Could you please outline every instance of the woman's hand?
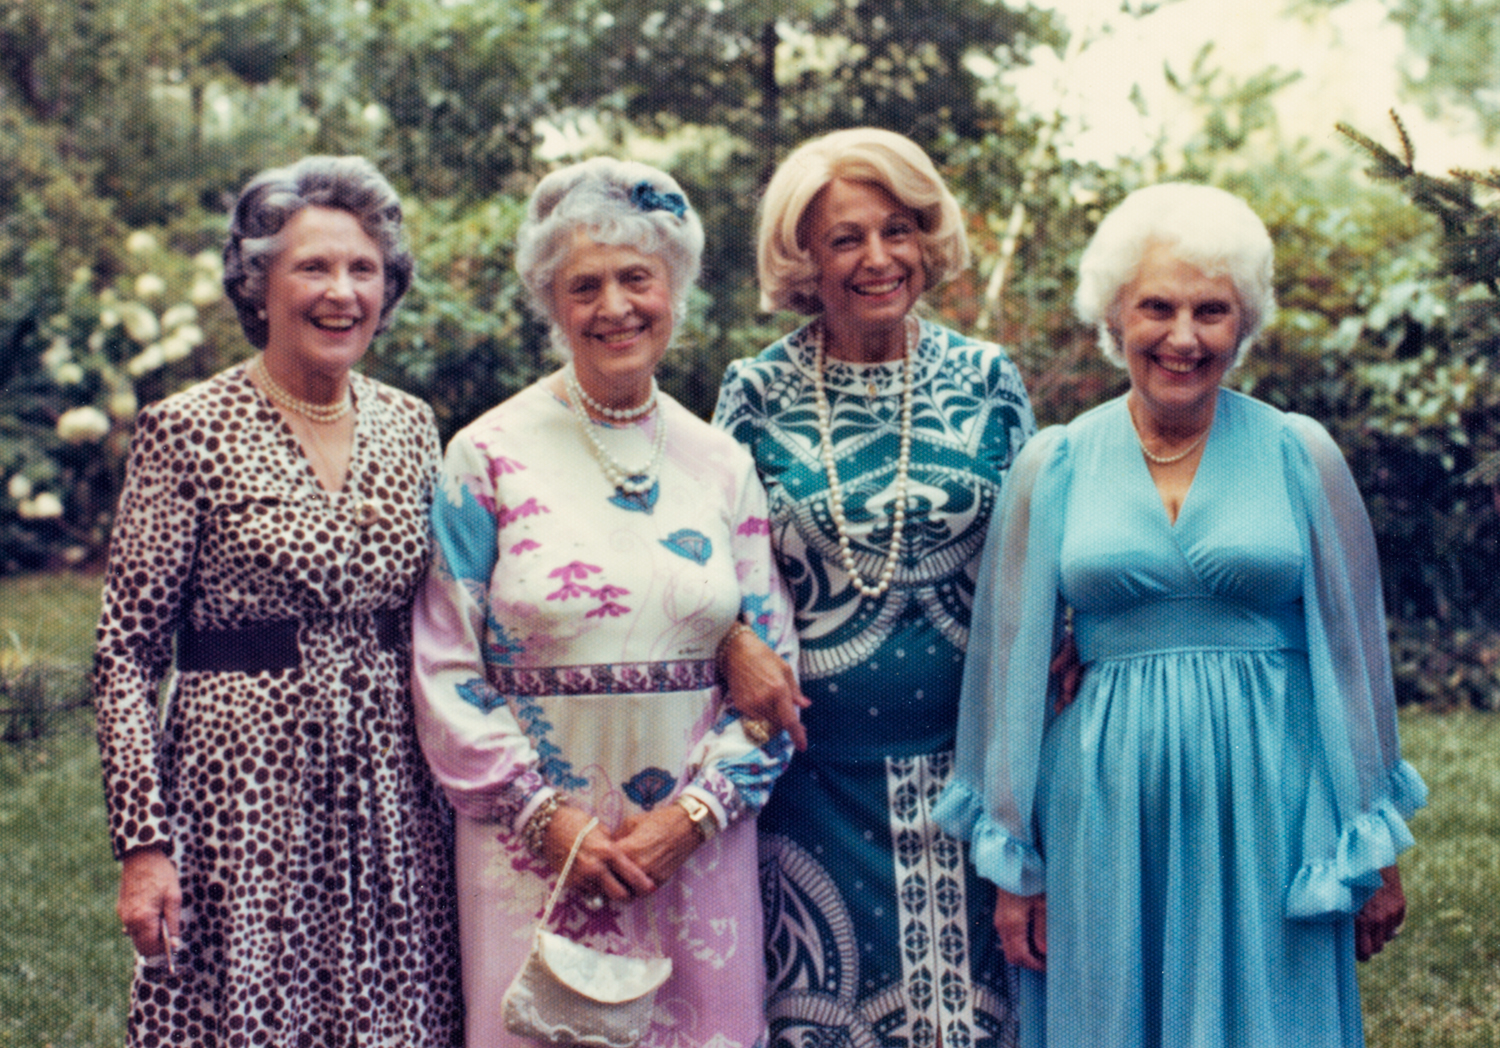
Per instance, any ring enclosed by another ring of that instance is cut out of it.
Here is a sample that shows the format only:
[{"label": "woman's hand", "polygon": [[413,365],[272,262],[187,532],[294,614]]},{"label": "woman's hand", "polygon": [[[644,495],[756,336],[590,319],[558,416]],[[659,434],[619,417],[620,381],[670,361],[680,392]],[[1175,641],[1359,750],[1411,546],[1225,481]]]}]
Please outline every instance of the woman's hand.
[{"label": "woman's hand", "polygon": [[625,820],[617,843],[651,878],[658,886],[666,882],[701,843],[700,835],[682,806],[676,803],[667,803],[647,813],[632,815]]},{"label": "woman's hand", "polygon": [[[658,885],[602,827],[597,825],[589,831],[580,847],[568,881],[569,888],[586,896],[604,896],[622,902],[652,893]],[[587,824],[591,816],[580,809],[563,804],[557,810],[548,827],[543,847],[544,857],[556,872],[561,872],[580,830]]]},{"label": "woman's hand", "polygon": [[138,955],[149,958],[170,955],[180,941],[182,891],[175,866],[162,847],[144,847],[128,853],[122,861],[120,886],[117,904],[117,914]]},{"label": "woman's hand", "polygon": [[1355,917],[1356,954],[1359,961],[1366,961],[1379,952],[1395,937],[1405,918],[1406,904],[1398,867],[1394,865],[1381,870],[1383,882]]},{"label": "woman's hand", "polygon": [[1025,897],[1002,890],[997,890],[997,897],[994,924],[1007,960],[1012,964],[1042,972],[1046,970],[1047,936],[1047,910],[1045,893]]},{"label": "woman's hand", "polygon": [[800,692],[793,669],[750,629],[738,629],[725,639],[718,654],[718,661],[724,672],[732,705],[748,720],[768,722],[775,731],[787,730],[797,750],[804,750],[807,744],[805,730],[800,720],[800,710],[809,707],[810,701]]},{"label": "woman's hand", "polygon": [[1070,705],[1076,697],[1081,685],[1083,669],[1074,635],[1069,629],[1049,664],[1049,674],[1056,683],[1054,713],[1060,713]]}]

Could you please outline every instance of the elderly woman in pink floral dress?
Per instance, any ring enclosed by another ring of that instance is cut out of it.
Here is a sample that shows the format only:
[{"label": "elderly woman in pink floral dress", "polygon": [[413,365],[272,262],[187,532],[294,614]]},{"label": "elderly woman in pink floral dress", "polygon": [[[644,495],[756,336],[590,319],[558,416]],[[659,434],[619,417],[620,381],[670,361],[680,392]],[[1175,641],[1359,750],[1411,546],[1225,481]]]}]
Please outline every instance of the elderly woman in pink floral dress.
[{"label": "elderly woman in pink floral dress", "polygon": [[702,253],[702,227],[671,177],[644,165],[599,158],[554,172],[537,186],[518,237],[517,266],[567,365],[480,417],[451,441],[433,510],[435,564],[415,612],[415,680],[421,738],[430,763],[458,810],[457,851],[468,1046],[527,1044],[502,1027],[500,998],[524,959],[539,912],[576,837],[593,816],[551,930],[610,952],[671,957],[674,974],[657,993],[655,1018],[642,1044],[662,1048],[750,1048],[764,1042],[762,942],[754,818],[790,753],[790,740],[734,713],[715,664],[723,641],[749,629],[766,641],[764,673],[789,682],[796,644],[787,600],[772,565],[765,495],[747,451],[658,391],[653,376],[683,311]]}]

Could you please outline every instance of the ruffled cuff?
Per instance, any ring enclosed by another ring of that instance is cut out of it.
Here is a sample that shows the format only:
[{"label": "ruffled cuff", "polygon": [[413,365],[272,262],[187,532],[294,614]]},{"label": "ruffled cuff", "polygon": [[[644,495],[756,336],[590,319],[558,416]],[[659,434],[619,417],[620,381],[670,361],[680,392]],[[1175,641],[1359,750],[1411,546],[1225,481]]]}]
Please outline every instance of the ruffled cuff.
[{"label": "ruffled cuff", "polygon": [[1321,919],[1358,912],[1382,881],[1380,871],[1396,862],[1397,855],[1415,843],[1405,820],[1426,803],[1427,789],[1416,769],[1402,760],[1391,773],[1386,796],[1344,827],[1339,836],[1334,855],[1310,860],[1299,870],[1288,893],[1287,911],[1289,919]]},{"label": "ruffled cuff", "polygon": [[933,818],[947,833],[971,841],[970,858],[978,873],[1005,891],[1025,897],[1045,892],[1045,864],[1033,846],[1016,837],[986,814],[982,797],[964,783],[955,781],[949,783],[934,809]]},{"label": "ruffled cuff", "polygon": [[975,824],[984,813],[983,798],[963,782],[952,778],[945,787],[933,809],[932,818],[948,834],[966,842],[971,839]]}]

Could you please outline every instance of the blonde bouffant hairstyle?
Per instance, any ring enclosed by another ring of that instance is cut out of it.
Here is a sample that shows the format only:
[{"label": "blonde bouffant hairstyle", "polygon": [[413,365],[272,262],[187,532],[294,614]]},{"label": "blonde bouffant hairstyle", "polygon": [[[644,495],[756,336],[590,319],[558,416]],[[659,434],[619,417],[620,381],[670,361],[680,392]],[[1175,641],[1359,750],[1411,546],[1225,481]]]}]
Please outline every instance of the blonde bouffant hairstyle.
[{"label": "blonde bouffant hairstyle", "polygon": [[817,315],[824,309],[817,292],[819,273],[806,244],[806,218],[815,199],[835,179],[878,186],[916,215],[927,287],[936,287],[967,267],[970,257],[961,210],[926,153],[910,139],[891,131],[867,127],[836,131],[803,143],[780,164],[767,187],[761,204],[757,242],[757,263],[761,307],[763,311],[790,310],[806,315]]}]

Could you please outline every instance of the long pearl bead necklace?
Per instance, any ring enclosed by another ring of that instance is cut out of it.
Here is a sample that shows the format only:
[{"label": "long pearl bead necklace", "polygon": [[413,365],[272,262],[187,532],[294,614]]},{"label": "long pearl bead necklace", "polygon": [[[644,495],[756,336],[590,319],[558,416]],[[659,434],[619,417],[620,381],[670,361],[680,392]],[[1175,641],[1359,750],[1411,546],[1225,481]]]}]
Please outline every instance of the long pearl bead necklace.
[{"label": "long pearl bead necklace", "polygon": [[295,397],[283,387],[271,376],[264,360],[264,355],[259,355],[252,362],[251,367],[261,382],[263,390],[273,402],[316,423],[326,424],[340,420],[348,414],[352,407],[352,389],[346,389],[345,395],[339,403],[331,405],[314,403]]},{"label": "long pearl bead necklace", "polygon": [[828,478],[830,510],[838,537],[840,561],[854,588],[865,597],[874,599],[883,595],[891,585],[901,555],[907,502],[912,432],[913,387],[913,359],[915,355],[916,327],[914,323],[908,326],[903,369],[904,382],[899,451],[896,472],[891,544],[887,559],[875,585],[867,584],[856,568],[844,510],[843,492],[835,461],[831,431],[831,413],[826,394],[824,374],[825,351],[823,330],[819,325],[815,355],[815,383],[820,439],[820,454]]},{"label": "long pearl bead necklace", "polygon": [[[664,417],[658,416],[651,458],[645,467],[636,470],[625,466],[615,459],[605,447],[597,431],[599,427],[589,416],[584,406],[588,399],[577,379],[575,369],[569,364],[563,371],[564,382],[568,395],[569,406],[593,448],[596,458],[607,481],[614,487],[627,494],[641,494],[650,491],[656,484],[664,450],[666,425]],[[656,388],[653,380],[652,392],[647,402],[647,409],[657,405]],[[636,418],[645,415],[644,411],[637,413]]]}]

